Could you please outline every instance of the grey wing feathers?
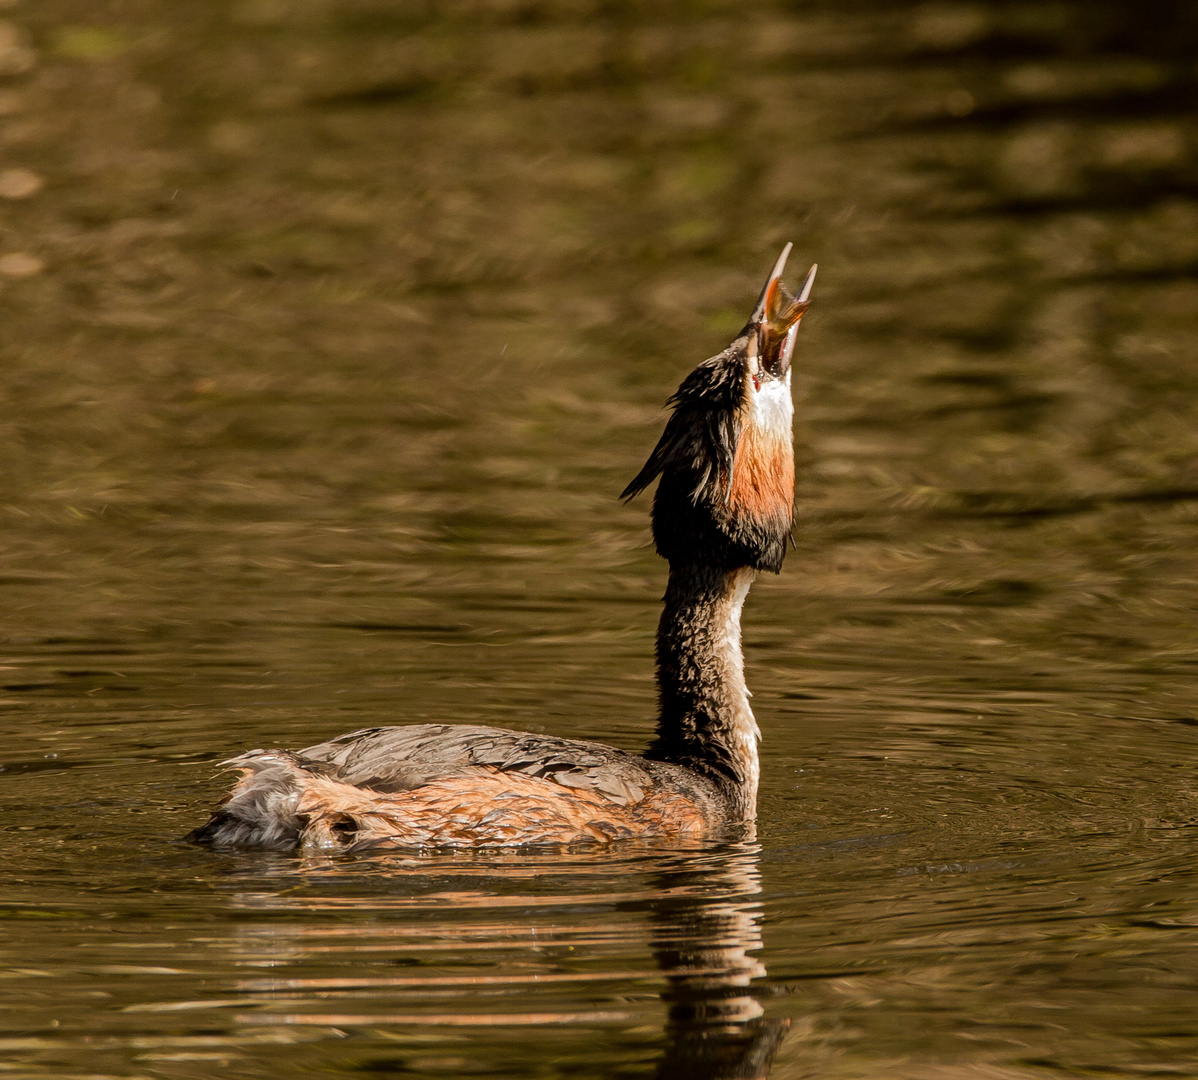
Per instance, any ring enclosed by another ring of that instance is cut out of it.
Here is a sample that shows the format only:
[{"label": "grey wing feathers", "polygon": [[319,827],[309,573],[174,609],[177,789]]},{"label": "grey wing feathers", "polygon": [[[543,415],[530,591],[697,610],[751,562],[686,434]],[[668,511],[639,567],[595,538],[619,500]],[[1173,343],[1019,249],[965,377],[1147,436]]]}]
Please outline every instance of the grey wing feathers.
[{"label": "grey wing feathers", "polygon": [[299,757],[331,766],[330,773],[345,782],[383,792],[411,790],[435,780],[465,775],[472,769],[482,767],[540,777],[566,787],[591,789],[620,804],[637,802],[656,784],[637,758],[601,744],[479,726],[421,725],[363,729],[299,751]]}]

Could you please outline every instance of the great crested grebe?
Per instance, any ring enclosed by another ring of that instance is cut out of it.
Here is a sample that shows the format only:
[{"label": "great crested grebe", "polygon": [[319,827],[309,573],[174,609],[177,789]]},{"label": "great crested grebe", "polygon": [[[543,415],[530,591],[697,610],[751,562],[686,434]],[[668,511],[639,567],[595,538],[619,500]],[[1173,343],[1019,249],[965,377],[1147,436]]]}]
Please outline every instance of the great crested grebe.
[{"label": "great crested grebe", "polygon": [[740,611],[757,570],[780,571],[792,525],[794,476],[790,363],[799,322],[807,307],[816,269],[813,265],[795,298],[780,281],[791,247],[788,243],[773,268],[748,323],[727,349],[696,367],[669,401],[674,411],[646,464],[621,495],[628,500],[659,478],[651,516],[656,549],[670,567],[656,644],[659,715],[655,738],[642,757],[594,742],[475,726],[426,725],[364,729],[299,751],[252,750],[225,763],[244,774],[207,823],[188,836],[197,843],[287,850],[355,851],[376,848],[454,848],[602,842],[640,836],[706,836],[756,819],[759,730],[749,705],[740,642]]}]

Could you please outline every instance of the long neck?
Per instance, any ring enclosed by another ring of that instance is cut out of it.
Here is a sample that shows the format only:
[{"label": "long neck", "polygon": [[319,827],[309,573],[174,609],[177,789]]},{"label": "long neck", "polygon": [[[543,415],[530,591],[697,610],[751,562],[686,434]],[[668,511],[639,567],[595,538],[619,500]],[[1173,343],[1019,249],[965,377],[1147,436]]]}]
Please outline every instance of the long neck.
[{"label": "long neck", "polygon": [[745,568],[729,571],[700,565],[672,563],[657,638],[657,676],[660,710],[656,738],[645,753],[648,758],[681,764],[711,777],[726,791],[744,821],[755,817],[759,770],[757,746],[760,733],[748,703],[741,648],[740,612],[756,572]]}]

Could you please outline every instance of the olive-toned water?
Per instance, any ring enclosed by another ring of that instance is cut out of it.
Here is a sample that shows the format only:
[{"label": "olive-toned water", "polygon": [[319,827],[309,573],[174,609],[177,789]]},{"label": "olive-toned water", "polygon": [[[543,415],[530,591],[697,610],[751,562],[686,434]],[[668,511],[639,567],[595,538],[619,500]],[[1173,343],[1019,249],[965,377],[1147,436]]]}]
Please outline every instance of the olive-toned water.
[{"label": "olive-toned water", "polygon": [[[4,828],[1,1075],[32,1080],[325,1076],[999,1078],[1190,1076],[1198,1073],[1198,785],[1193,777],[1198,720],[1198,121],[1194,3],[658,3],[366,0],[5,0],[0,20],[0,777]],[[179,842],[227,787],[216,764],[248,746],[302,746],[359,726],[437,720],[512,726],[641,747],[653,725],[652,638],[665,571],[648,544],[645,503],[615,499],[657,438],[663,402],[684,373],[736,333],[777,250],[822,267],[795,358],[800,470],[796,548],[781,576],[761,579],[745,612],[747,667],[764,736],[761,832],[757,845],[325,860],[202,851]]]}]

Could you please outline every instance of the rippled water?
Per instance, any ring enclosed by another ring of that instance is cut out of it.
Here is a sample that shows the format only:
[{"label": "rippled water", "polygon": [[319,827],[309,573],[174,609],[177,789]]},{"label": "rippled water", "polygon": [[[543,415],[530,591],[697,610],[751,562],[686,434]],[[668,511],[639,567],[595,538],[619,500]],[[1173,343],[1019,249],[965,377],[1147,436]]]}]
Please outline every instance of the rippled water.
[{"label": "rippled water", "polygon": [[[263,0],[190,6],[143,0],[0,3],[0,693],[5,843],[2,1074],[20,1079],[345,1076],[990,1078],[1191,1076],[1198,1071],[1194,624],[1198,519],[1198,144],[1195,5],[1185,2],[671,4]],[[368,724],[434,720],[497,724],[642,746],[652,725],[651,644],[664,571],[648,545],[645,505],[614,498],[657,438],[663,400],[692,365],[727,344],[783,241],[822,270],[796,358],[801,467],[795,552],[781,576],[760,581],[745,613],[749,676],[766,739],[759,845],[619,848],[587,854],[300,859],[196,850],[178,842],[226,787],[214,764],[246,746],[300,746]]]}]

